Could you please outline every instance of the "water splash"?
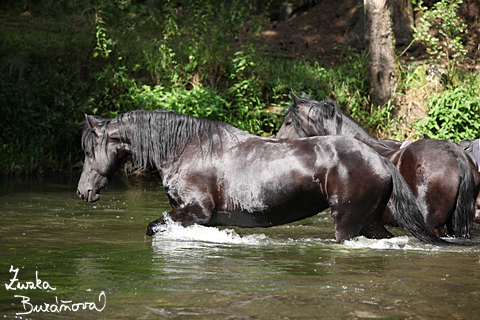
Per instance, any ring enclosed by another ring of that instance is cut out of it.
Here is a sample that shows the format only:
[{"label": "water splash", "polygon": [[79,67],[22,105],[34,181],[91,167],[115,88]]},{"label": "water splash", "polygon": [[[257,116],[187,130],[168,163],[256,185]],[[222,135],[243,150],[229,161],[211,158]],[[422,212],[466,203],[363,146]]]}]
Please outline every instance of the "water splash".
[{"label": "water splash", "polygon": [[189,241],[198,241],[210,243],[228,244],[258,245],[269,241],[265,234],[256,234],[240,236],[232,229],[219,229],[215,227],[207,227],[198,225],[194,225],[187,227],[183,227],[180,223],[172,221],[168,216],[165,216],[167,221],[166,225],[161,228],[164,231],[154,236],[154,242],[161,242],[166,240]]},{"label": "water splash", "polygon": [[439,247],[430,246],[427,248],[420,243],[412,239],[407,236],[401,236],[388,239],[369,239],[361,236],[351,240],[345,241],[344,245],[350,248],[359,248],[363,249],[367,248],[385,250],[385,249],[402,250],[418,250],[420,251],[436,249]]},{"label": "water splash", "polygon": [[[375,249],[384,250],[389,249],[393,250],[414,251],[420,251],[433,253],[448,252],[476,252],[480,251],[479,246],[461,246],[441,247],[424,243],[423,243],[412,237],[406,236],[400,236],[387,239],[369,239],[362,236],[345,242],[344,245],[347,247],[357,249]],[[452,241],[451,239],[447,239],[448,241]]]},{"label": "water splash", "polygon": [[[219,245],[234,245],[263,246],[267,247],[272,246],[320,247],[324,247],[336,250],[361,249],[389,250],[412,251],[433,253],[448,252],[480,252],[480,247],[476,246],[470,247],[455,246],[449,247],[440,247],[433,245],[423,243],[410,236],[400,236],[387,239],[369,239],[361,236],[345,242],[341,245],[336,244],[334,238],[326,238],[312,236],[312,230],[307,230],[305,226],[291,226],[287,225],[276,227],[277,233],[270,229],[259,229],[248,234],[239,234],[234,229],[228,228],[207,227],[199,225],[194,225],[187,227],[183,227],[180,223],[172,221],[167,215],[167,223],[161,226],[162,231],[153,237],[152,245],[165,248],[165,242],[169,243],[168,247],[171,249],[188,248],[210,248]],[[279,236],[279,233],[284,233],[288,229],[288,235]]]}]

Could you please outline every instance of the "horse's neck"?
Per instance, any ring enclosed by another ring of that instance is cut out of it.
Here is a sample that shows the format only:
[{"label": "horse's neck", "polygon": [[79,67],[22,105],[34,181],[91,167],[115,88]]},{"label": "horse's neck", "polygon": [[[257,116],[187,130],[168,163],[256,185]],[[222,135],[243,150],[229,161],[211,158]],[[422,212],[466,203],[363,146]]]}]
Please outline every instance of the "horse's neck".
[{"label": "horse's neck", "polygon": [[367,130],[366,130],[359,124],[348,116],[343,116],[342,122],[341,133],[342,135],[346,135],[354,138],[368,145],[374,145],[379,141],[369,134]]},{"label": "horse's neck", "polygon": [[[396,150],[392,149],[382,142],[369,134],[366,130],[357,123],[350,119],[347,120],[342,127],[341,134],[349,136],[354,138],[360,141],[369,146],[373,149],[379,154],[385,157],[391,156]],[[344,121],[348,119],[345,116]]]},{"label": "horse's neck", "polygon": [[208,166],[211,162],[212,158],[219,158],[232,144],[232,139],[235,141],[245,139],[253,135],[233,127],[218,127],[218,130],[213,130],[208,138],[203,135],[199,138],[195,132],[190,139],[190,140],[181,153],[170,157],[165,161],[161,162],[157,161],[153,162],[162,177],[164,182],[177,174],[180,168],[186,168],[194,166],[200,162],[204,165]]}]

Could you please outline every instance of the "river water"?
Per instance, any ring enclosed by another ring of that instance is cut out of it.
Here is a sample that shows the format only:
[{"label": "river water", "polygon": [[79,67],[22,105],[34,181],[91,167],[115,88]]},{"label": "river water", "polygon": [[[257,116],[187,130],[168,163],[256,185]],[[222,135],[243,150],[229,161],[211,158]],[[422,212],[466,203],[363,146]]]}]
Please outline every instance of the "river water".
[{"label": "river water", "polygon": [[[158,181],[151,177],[124,177],[118,174],[96,204],[83,203],[75,194],[78,176],[60,176],[34,180],[2,179],[0,183],[0,319],[313,319],[480,319],[480,246],[441,248],[421,243],[399,228],[389,229],[399,237],[388,240],[371,240],[360,238],[342,245],[335,244],[332,219],[328,210],[314,217],[287,225],[267,229],[211,228],[196,226],[185,228],[172,224],[166,233],[152,238],[145,235],[147,224],[169,209],[166,197]],[[480,241],[480,227],[474,226],[474,240]]]}]

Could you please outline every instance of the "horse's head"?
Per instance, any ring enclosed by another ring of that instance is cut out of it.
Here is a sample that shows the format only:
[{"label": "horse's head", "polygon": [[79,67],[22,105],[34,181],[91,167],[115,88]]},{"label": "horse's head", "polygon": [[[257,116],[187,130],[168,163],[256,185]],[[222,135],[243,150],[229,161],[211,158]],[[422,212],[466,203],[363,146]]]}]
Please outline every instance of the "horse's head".
[{"label": "horse's head", "polygon": [[292,138],[316,136],[319,135],[315,126],[315,121],[313,118],[312,107],[310,103],[311,100],[302,91],[302,98],[297,97],[293,91],[291,91],[292,102],[288,109],[288,111],[284,121],[277,134],[276,138]]},{"label": "horse's head", "polygon": [[119,167],[130,152],[129,144],[125,137],[121,137],[118,128],[116,120],[104,120],[90,116],[86,116],[84,123],[84,129],[82,139],[82,147],[85,153],[85,158],[83,170],[77,188],[77,195],[87,202],[95,202],[99,200],[101,191],[106,188],[108,181]]},{"label": "horse's head", "polygon": [[333,101],[327,98],[320,101],[310,99],[303,91],[300,99],[291,91],[292,103],[289,107],[287,115],[285,120],[277,135],[277,138],[310,137],[311,136],[337,135],[341,133],[342,129],[343,117],[342,113]]}]

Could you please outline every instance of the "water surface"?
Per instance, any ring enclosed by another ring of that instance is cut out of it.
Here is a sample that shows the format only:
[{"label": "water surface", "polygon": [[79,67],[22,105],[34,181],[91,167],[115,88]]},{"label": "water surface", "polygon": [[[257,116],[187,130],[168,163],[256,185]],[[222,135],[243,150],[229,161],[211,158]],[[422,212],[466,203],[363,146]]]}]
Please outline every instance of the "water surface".
[{"label": "water surface", "polygon": [[[267,229],[211,228],[196,226],[185,228],[172,224],[166,233],[152,238],[145,235],[146,226],[170,208],[159,182],[151,177],[132,177],[128,180],[118,174],[98,203],[92,204],[82,202],[75,194],[77,176],[63,176],[34,180],[3,179],[0,183],[0,318],[13,319],[210,319],[480,319],[480,247],[463,247],[441,248],[421,243],[399,228],[390,229],[399,237],[388,240],[371,240],[360,238],[342,245],[335,244],[332,219],[328,210],[314,217],[291,224]],[[17,269],[19,282],[46,283],[56,290],[28,289],[6,290],[15,276],[11,269]],[[33,306],[47,305],[77,305],[77,311],[47,312],[30,312]],[[480,241],[480,228],[475,224],[474,240]],[[89,310],[88,306],[94,306],[102,311]],[[87,310],[81,310],[87,301]]]}]

